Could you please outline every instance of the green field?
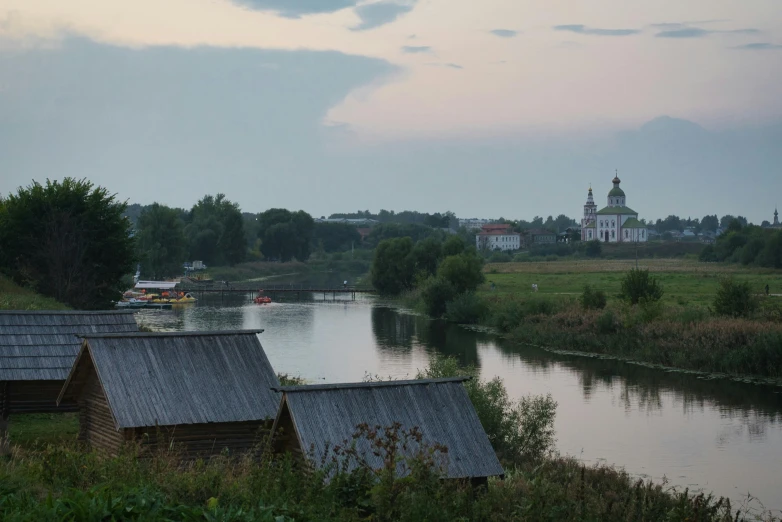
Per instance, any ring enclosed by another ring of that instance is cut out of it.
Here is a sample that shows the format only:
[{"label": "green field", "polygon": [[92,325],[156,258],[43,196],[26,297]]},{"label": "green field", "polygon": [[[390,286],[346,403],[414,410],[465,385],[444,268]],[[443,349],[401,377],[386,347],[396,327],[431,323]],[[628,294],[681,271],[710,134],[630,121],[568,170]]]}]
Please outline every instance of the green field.
[{"label": "green field", "polygon": [[28,289],[20,287],[6,277],[0,274],[0,310],[64,310],[69,308],[51,298],[44,297]]},{"label": "green field", "polygon": [[[636,260],[596,260],[574,260],[530,263],[495,263],[485,265],[486,283],[480,288],[481,292],[490,292],[491,282],[495,284],[494,293],[501,295],[513,294],[518,296],[532,294],[532,284],[538,284],[538,295],[574,299],[579,296],[587,284],[604,291],[611,302],[620,291],[620,282],[625,272],[636,266]],[[782,300],[782,271],[765,269],[748,269],[740,266],[698,262],[694,260],[674,259],[644,259],[638,261],[638,268],[648,269],[661,280],[665,291],[663,301],[680,305],[708,305],[712,302],[721,277],[732,277],[740,281],[747,281],[759,294],[764,292],[764,288],[768,283],[771,294],[778,294]]]}]

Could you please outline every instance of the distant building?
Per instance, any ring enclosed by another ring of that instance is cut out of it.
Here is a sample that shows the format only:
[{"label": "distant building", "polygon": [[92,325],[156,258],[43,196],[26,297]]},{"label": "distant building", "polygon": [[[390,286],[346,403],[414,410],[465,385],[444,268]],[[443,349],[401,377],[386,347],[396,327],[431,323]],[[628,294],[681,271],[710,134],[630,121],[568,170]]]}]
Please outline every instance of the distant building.
[{"label": "distant building", "polygon": [[582,225],[582,239],[587,241],[596,239],[602,242],[644,242],[648,240],[647,230],[645,225],[639,221],[637,212],[626,206],[626,195],[620,187],[620,179],[616,176],[612,181],[613,187],[608,194],[606,207],[596,211],[596,203],[594,203],[591,186],[589,190],[587,201],[584,207],[584,216],[581,221]]},{"label": "distant building", "polygon": [[469,230],[480,230],[483,226],[491,223],[490,219],[484,219],[471,218],[467,219],[458,219],[459,227],[463,227]]},{"label": "distant building", "polygon": [[476,248],[479,250],[499,250],[506,251],[519,250],[524,245],[522,235],[513,231],[511,225],[507,224],[486,224],[481,227],[481,232],[476,235]]},{"label": "distant building", "polygon": [[543,229],[532,229],[526,231],[527,241],[529,245],[535,245],[552,244],[557,242],[557,234],[551,231]]},{"label": "distant building", "polygon": [[766,228],[778,229],[782,229],[782,225],[779,220],[778,213],[776,207],[773,216],[773,222]]},{"label": "distant building", "polygon": [[313,221],[316,223],[328,223],[347,224],[352,225],[358,227],[371,227],[379,223],[377,220],[365,218],[318,218]]}]

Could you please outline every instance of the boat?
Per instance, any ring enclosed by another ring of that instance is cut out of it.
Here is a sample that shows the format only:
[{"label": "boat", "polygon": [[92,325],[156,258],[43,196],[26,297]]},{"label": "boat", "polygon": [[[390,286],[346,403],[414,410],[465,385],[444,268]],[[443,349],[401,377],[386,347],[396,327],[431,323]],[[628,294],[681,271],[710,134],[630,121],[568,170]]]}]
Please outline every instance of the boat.
[{"label": "boat", "polygon": [[254,298],[254,303],[257,304],[268,304],[272,302],[272,300],[269,296],[262,295],[262,290],[259,290],[259,294]]},{"label": "boat", "polygon": [[162,295],[153,297],[151,300],[152,303],[173,304],[172,305],[195,303],[197,299],[189,293],[181,293],[175,297],[167,296],[165,292]]},{"label": "boat", "polygon": [[[177,305],[194,303],[198,300],[190,293],[178,292],[174,289],[178,283],[177,281],[140,281],[135,285],[135,289],[140,290],[151,303],[158,304]],[[156,291],[160,293],[150,293],[147,291]]]}]

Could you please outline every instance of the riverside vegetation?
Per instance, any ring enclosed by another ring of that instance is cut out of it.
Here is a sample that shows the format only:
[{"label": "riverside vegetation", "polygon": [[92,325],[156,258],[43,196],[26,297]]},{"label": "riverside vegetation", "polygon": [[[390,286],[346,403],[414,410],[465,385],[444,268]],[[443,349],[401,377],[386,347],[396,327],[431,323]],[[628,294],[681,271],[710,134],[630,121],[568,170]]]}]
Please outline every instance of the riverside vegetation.
[{"label": "riverside vegetation", "polygon": [[[540,263],[505,263],[483,266],[475,250],[454,237],[438,246],[431,239],[415,243],[379,244],[372,269],[397,283],[380,286],[374,277],[375,286],[400,295],[405,303],[430,316],[462,324],[493,326],[512,340],[557,349],[614,357],[673,368],[782,382],[782,299],[765,295],[764,285],[782,289],[782,274],[775,271],[684,260],[644,260],[642,268],[635,270],[633,261],[583,260]],[[542,291],[533,293],[531,284],[537,284]]]},{"label": "riverside vegetation", "polygon": [[[441,480],[434,456],[448,448],[426,447],[406,458],[397,452],[401,444],[421,436],[416,430],[390,426],[356,430],[354,438],[371,437],[374,450],[384,456],[385,465],[379,469],[368,468],[349,442],[323,455],[324,471],[306,472],[286,457],[274,457],[263,442],[253,454],[220,456],[209,461],[180,463],[175,444],[148,458],[138,458],[133,445],[114,458],[84,449],[73,441],[75,430],[52,432],[45,438],[19,440],[14,430],[31,428],[44,420],[16,423],[11,435],[14,446],[11,457],[0,461],[0,519],[8,521],[58,520],[289,521],[324,521],[583,520],[636,521],[640,520],[705,521],[774,520],[769,516],[731,505],[728,500],[634,479],[622,471],[603,466],[587,467],[574,460],[553,455],[555,402],[548,396],[529,396],[514,405],[500,380],[479,381],[473,368],[460,368],[453,359],[437,359],[417,377],[427,378],[469,374],[475,377],[465,385],[485,429],[507,472],[504,480],[490,479],[487,485],[476,490],[465,483]],[[397,465],[408,471],[404,477],[395,476]],[[348,471],[349,461],[357,465],[354,471]],[[64,417],[75,426],[75,416]]]}]

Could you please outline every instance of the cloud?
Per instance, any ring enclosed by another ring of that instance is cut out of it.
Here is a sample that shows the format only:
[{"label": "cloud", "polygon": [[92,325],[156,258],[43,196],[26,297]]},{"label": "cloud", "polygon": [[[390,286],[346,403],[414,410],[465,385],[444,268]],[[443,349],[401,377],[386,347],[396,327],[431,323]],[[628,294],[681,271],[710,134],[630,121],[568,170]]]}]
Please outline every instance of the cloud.
[{"label": "cloud", "polygon": [[502,29],[494,29],[488,32],[494,35],[503,38],[511,38],[517,36],[518,31],[514,30]]},{"label": "cloud", "polygon": [[402,46],[402,52],[410,54],[427,53],[431,51],[431,46]]},{"label": "cloud", "polygon": [[454,63],[439,63],[431,62],[426,64],[426,65],[439,67],[443,67],[455,69],[460,70],[464,69],[464,67],[458,64]]},{"label": "cloud", "polygon": [[361,20],[360,24],[350,29],[357,31],[372,29],[393,22],[399,17],[413,10],[414,6],[416,0],[405,4],[390,0],[384,0],[379,2],[357,6],[354,11]]},{"label": "cloud", "polygon": [[662,38],[699,38],[706,37],[713,34],[756,34],[760,32],[758,29],[751,28],[747,28],[727,30],[709,30],[684,24],[678,24],[668,23],[666,24],[655,24],[655,26],[664,30],[658,33],[654,36]]},{"label": "cloud", "polygon": [[748,50],[782,50],[782,44],[775,44],[764,42],[758,42],[737,46],[733,49]]},{"label": "cloud", "polygon": [[556,25],[553,29],[557,31],[567,31],[579,34],[603,36],[626,36],[640,33],[641,31],[637,29],[614,29],[592,28],[579,24],[574,25]]},{"label": "cloud", "polygon": [[282,16],[292,18],[298,18],[304,15],[311,14],[330,13],[349,8],[353,8],[358,4],[359,0],[232,0],[237,4],[254,10],[274,12]]}]

